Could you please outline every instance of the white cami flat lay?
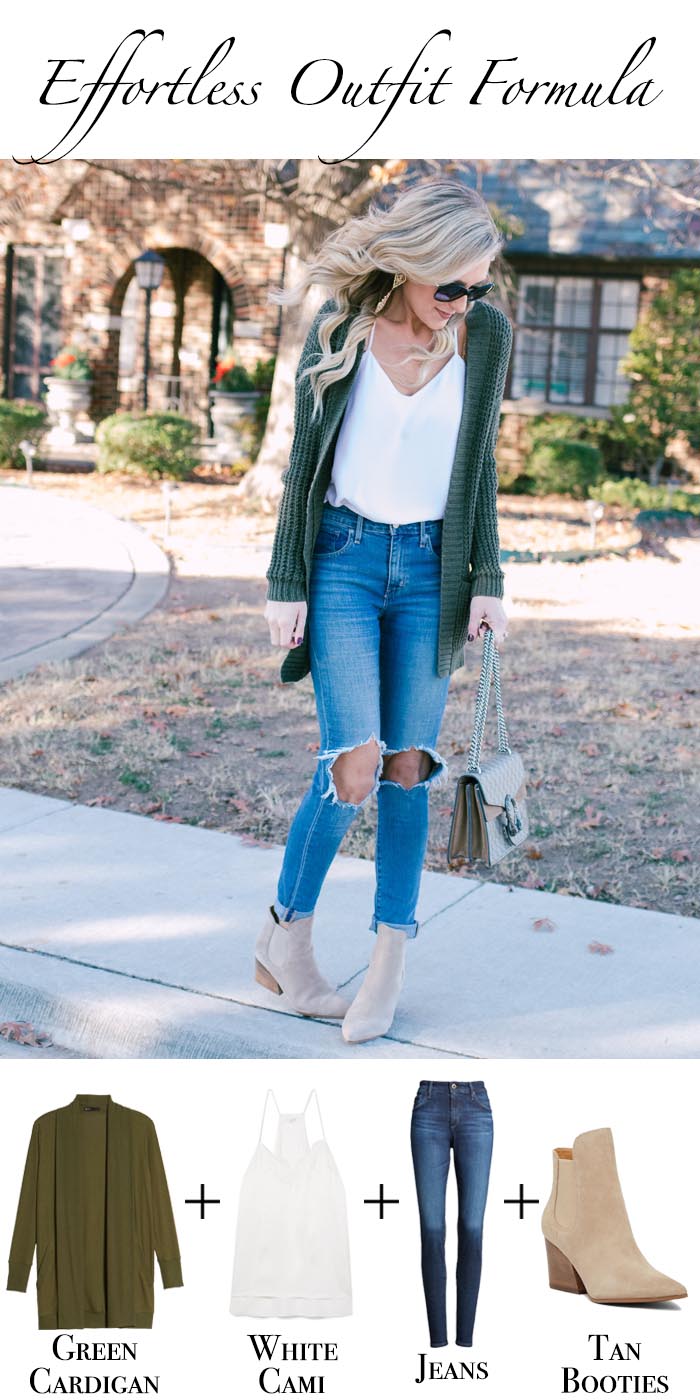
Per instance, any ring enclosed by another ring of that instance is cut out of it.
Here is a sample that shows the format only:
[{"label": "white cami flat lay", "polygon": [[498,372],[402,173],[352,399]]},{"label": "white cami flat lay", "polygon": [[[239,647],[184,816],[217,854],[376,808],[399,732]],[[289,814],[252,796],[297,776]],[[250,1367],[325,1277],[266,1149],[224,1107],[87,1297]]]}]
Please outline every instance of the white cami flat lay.
[{"label": "white cami flat lay", "polygon": [[[352,1314],[350,1261],[346,1201],[342,1180],[325,1138],[316,1091],[312,1090],[302,1113],[280,1113],[273,1091],[267,1090],[258,1144],[241,1183],[230,1308],[233,1315],[268,1317],[336,1317]],[[262,1140],[270,1097],[277,1109],[278,1121],[274,1147],[270,1150]],[[321,1137],[309,1143],[305,1119],[311,1099],[315,1098]]]},{"label": "white cami flat lay", "polygon": [[457,327],[454,328],[454,353],[437,374],[410,396],[398,390],[371,350],[374,325],[350,391],[335,449],[331,480],[324,500],[335,506],[345,505],[367,519],[393,525],[443,519],[463,405],[465,386],[466,363],[458,348]]}]

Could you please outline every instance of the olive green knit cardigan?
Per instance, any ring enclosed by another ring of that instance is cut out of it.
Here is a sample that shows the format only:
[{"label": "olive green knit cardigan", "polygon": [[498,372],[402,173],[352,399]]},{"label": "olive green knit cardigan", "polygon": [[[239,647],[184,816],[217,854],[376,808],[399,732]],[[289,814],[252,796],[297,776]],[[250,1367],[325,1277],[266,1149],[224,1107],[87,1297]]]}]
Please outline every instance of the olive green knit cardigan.
[{"label": "olive green knit cardigan", "polygon": [[[441,601],[436,668],[442,677],[463,665],[470,599],[476,595],[503,597],[496,505],[497,481],[494,450],[512,338],[511,326],[503,311],[484,301],[476,302],[468,313],[465,392],[443,524],[441,575]],[[322,416],[312,421],[313,398],[308,376],[300,380],[300,373],[322,356],[317,335],[320,320],[337,307],[331,298],[320,307],[310,327],[296,372],[294,430],[289,463],[283,475],[284,485],[268,574],[268,599],[293,602],[308,599],[314,545],[331,476],[334,448],[352,384],[367,343],[360,345],[353,364],[345,377],[330,385],[324,395]],[[310,670],[307,626],[302,644],[288,652],[281,669],[282,681],[297,681]],[[332,334],[332,350],[342,347],[352,318],[348,317]]]},{"label": "olive green knit cardigan", "polygon": [[182,1286],[180,1253],[167,1182],[154,1123],[146,1115],[116,1103],[108,1095],[78,1094],[72,1103],[41,1115],[32,1127],[9,1256],[8,1290],[25,1291],[36,1252],[38,1320],[39,1329],[90,1328],[151,1328],[154,1308],[154,1254],[158,1259],[164,1289]]}]

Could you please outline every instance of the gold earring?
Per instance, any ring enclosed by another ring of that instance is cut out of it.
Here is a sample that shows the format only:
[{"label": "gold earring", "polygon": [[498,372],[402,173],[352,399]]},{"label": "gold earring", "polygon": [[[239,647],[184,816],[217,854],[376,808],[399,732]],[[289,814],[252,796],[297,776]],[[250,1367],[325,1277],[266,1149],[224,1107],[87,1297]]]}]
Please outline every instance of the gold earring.
[{"label": "gold earring", "polygon": [[375,307],[374,314],[378,315],[395,289],[400,285],[404,283],[407,279],[405,274],[398,272],[394,274],[392,285],[389,290],[380,300]]}]

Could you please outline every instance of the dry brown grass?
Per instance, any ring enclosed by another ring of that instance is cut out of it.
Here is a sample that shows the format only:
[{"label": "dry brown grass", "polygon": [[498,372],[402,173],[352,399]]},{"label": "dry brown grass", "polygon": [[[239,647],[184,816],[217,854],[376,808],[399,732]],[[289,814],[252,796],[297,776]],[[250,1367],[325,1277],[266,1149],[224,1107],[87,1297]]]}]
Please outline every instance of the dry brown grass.
[{"label": "dry brown grass", "polygon": [[[175,577],[166,604],[139,625],[73,662],[44,667],[0,689],[0,783],[50,795],[238,833],[253,841],[284,841],[291,816],[312,773],[318,736],[310,681],[283,687],[277,678],[280,655],[269,650],[262,612],[265,585],[259,578]],[[461,873],[642,907],[700,915],[697,857],[700,786],[693,734],[698,721],[697,642],[691,637],[613,630],[605,625],[540,618],[534,604],[527,619],[512,621],[504,667],[511,734],[527,765],[532,835],[523,851],[491,872],[461,866]],[[450,764],[450,781],[432,792],[433,816],[427,866],[443,871],[452,796],[467,742],[478,659],[453,678],[439,747]],[[344,852],[372,857],[375,813],[368,806],[346,837]],[[187,521],[197,550],[228,503],[199,497],[201,514]],[[555,516],[556,546],[576,528],[581,508],[565,501]],[[533,533],[536,503],[515,501],[518,528]],[[178,532],[176,553],[187,556],[187,532]],[[258,519],[250,527],[264,534],[270,523]],[[540,519],[536,538],[550,538]],[[503,512],[504,542],[508,543],[507,511]],[[513,537],[509,547],[527,547]]]}]

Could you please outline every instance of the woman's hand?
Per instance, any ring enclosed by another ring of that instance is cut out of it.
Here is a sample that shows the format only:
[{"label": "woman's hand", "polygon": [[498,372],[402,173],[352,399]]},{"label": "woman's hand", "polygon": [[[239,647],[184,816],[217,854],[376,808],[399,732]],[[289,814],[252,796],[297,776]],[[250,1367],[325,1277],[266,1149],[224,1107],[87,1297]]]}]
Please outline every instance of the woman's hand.
[{"label": "woman's hand", "polygon": [[500,600],[494,597],[484,596],[475,596],[471,599],[468,626],[468,641],[472,641],[479,637],[483,638],[488,627],[493,631],[495,640],[498,646],[502,645],[507,635],[507,618]]},{"label": "woman's hand", "polygon": [[300,645],[303,639],[307,615],[307,605],[305,601],[293,602],[281,602],[268,600],[265,607],[264,614],[269,626],[271,645],[284,647],[288,649]]}]

